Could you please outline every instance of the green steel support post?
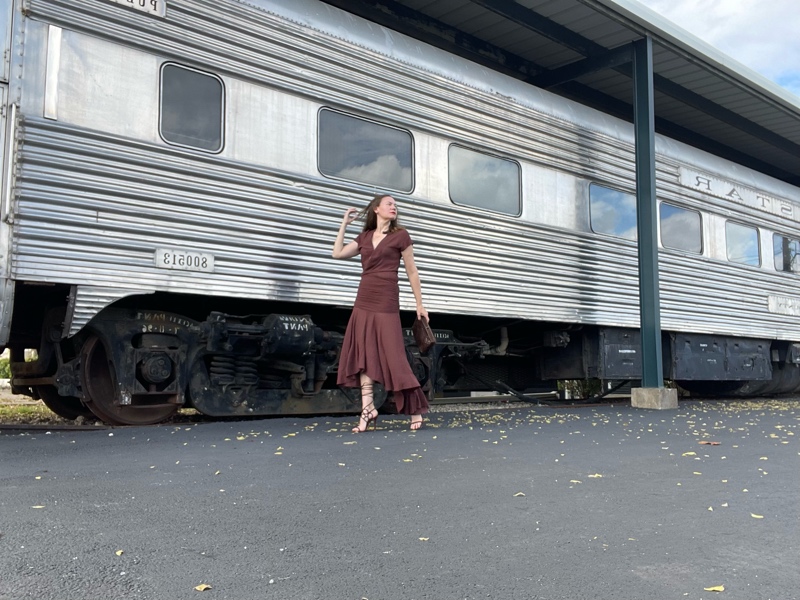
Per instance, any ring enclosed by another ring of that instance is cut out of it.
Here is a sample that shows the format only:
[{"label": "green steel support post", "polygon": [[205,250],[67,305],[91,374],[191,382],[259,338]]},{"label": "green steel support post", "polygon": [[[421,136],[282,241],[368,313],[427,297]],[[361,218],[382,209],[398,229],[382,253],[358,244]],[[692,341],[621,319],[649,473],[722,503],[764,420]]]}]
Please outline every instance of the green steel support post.
[{"label": "green steel support post", "polygon": [[656,181],[655,171],[654,108],[652,42],[650,36],[634,42],[634,114],[636,166],[636,186],[639,266],[640,318],[642,353],[642,388],[663,388],[658,259]]}]

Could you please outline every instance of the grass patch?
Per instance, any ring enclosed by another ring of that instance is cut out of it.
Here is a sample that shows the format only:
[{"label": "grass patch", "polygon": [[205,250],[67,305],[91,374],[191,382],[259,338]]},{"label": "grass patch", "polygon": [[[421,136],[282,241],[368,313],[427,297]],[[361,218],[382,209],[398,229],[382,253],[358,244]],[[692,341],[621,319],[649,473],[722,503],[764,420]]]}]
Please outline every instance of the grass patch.
[{"label": "grass patch", "polygon": [[66,424],[71,422],[60,417],[54,413],[42,403],[11,403],[10,404],[0,403],[0,425],[5,424]]},{"label": "grass patch", "polygon": [[[42,402],[29,399],[23,402],[0,399],[0,425],[75,425],[76,421],[64,419],[55,414]],[[202,421],[208,419],[192,408],[182,408],[171,418],[164,423],[189,423]],[[89,416],[81,423],[85,425],[100,424],[101,422],[93,416]]]}]

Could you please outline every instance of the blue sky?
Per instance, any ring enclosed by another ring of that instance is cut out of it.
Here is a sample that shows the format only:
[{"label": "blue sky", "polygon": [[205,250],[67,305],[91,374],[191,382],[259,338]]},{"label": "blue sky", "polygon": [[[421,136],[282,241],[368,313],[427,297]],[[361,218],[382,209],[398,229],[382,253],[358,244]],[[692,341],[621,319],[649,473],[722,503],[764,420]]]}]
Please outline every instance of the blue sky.
[{"label": "blue sky", "polygon": [[637,0],[719,50],[797,95],[797,101],[800,105],[800,0]]}]

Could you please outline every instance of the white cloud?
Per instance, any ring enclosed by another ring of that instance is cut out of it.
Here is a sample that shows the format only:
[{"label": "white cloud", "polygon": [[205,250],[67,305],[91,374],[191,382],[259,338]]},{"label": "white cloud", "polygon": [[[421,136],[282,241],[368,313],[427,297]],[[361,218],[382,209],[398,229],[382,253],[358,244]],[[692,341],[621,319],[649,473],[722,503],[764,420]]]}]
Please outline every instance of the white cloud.
[{"label": "white cloud", "polygon": [[719,50],[796,94],[800,96],[800,34],[800,10],[796,0],[688,0],[637,0]]},{"label": "white cloud", "polygon": [[383,155],[368,164],[353,166],[343,169],[338,173],[341,177],[387,187],[391,189],[406,190],[411,190],[411,168],[402,166],[395,155]]}]

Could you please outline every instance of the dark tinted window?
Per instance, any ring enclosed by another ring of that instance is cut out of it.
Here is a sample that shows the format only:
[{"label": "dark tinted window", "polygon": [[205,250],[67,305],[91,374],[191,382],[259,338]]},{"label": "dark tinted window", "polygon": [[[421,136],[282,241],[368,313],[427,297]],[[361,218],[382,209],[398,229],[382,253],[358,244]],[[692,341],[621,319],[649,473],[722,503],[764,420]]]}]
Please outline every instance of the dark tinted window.
[{"label": "dark tinted window", "polygon": [[223,141],[223,118],[224,92],[221,80],[214,76],[172,64],[163,66],[161,75],[160,124],[161,137],[169,143],[216,152],[222,149]]},{"label": "dark tinted window", "polygon": [[412,157],[413,153],[412,137],[410,132],[325,109],[319,112],[319,169],[324,175],[373,185],[381,189],[409,192],[413,189]]},{"label": "dark tinted window", "polygon": [[779,271],[796,272],[800,271],[800,260],[798,260],[798,252],[800,252],[800,244],[799,240],[791,239],[774,233],[773,238],[774,261],[775,269]]},{"label": "dark tinted window", "polygon": [[664,247],[698,253],[702,252],[701,216],[697,211],[680,208],[666,203],[661,203],[660,210],[661,240]]},{"label": "dark tinted window", "polygon": [[521,183],[520,166],[515,162],[478,152],[462,147],[453,145],[449,147],[448,176],[450,197],[454,203],[472,206],[512,215],[521,215],[521,197],[520,193]]},{"label": "dark tinted window", "polygon": [[637,229],[636,200],[634,195],[594,184],[590,184],[590,215],[591,227],[594,232],[616,236],[632,240],[637,240]]}]

